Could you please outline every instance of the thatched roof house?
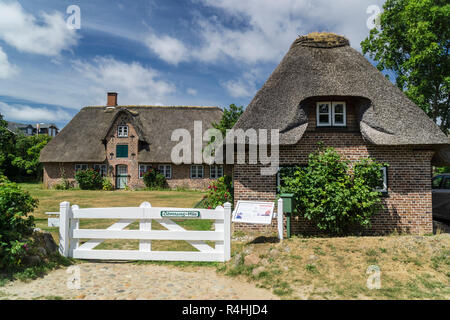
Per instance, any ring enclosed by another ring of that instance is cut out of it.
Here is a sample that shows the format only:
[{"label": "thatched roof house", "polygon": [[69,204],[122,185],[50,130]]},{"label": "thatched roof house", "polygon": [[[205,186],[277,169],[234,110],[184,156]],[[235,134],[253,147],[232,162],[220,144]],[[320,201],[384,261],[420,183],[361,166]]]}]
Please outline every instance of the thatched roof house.
[{"label": "thatched roof house", "polygon": [[[308,154],[316,151],[319,142],[336,149],[343,158],[352,162],[369,157],[389,165],[384,168],[379,190],[383,195],[384,209],[373,217],[371,233],[384,233],[396,230],[414,233],[432,233],[431,165],[450,164],[450,140],[429,117],[382,74],[360,53],[351,47],[345,37],[329,33],[314,33],[296,38],[280,63],[257,93],[233,129],[280,129],[279,163],[281,168],[308,164]],[[243,164],[234,166],[235,202],[241,200],[274,200],[283,181],[282,169],[276,176],[262,175],[258,169],[263,165]],[[293,232],[312,232],[316,230],[309,220],[298,217],[291,225]],[[248,228],[237,224],[235,228]]]},{"label": "thatched roof house", "polygon": [[[41,152],[40,160],[44,165],[44,182],[48,187],[58,183],[64,177],[73,180],[76,171],[91,168],[98,170],[104,175],[112,178],[113,184],[118,188],[122,188],[126,185],[133,188],[144,186],[143,175],[150,167],[156,168],[165,175],[170,187],[205,188],[211,180],[227,173],[232,167],[198,164],[192,165],[186,164],[176,165],[172,162],[171,153],[173,148],[180,141],[171,141],[172,132],[177,129],[185,129],[190,133],[192,147],[194,138],[194,121],[201,121],[203,132],[212,127],[212,123],[219,122],[223,114],[222,110],[216,107],[170,106],[117,106],[117,93],[108,93],[108,105],[84,107]],[[192,164],[194,156],[193,148],[191,148]]]},{"label": "thatched roof house", "polygon": [[[304,102],[310,97],[340,96],[357,98],[357,115],[362,136],[367,143],[378,145],[432,145],[438,151],[445,145],[450,145],[450,140],[428,116],[369,62],[364,56],[350,46],[347,38],[329,33],[314,33],[296,38],[288,52],[260,90],[259,90],[234,128],[248,129],[253,128],[280,129],[280,143],[288,145],[297,143],[302,137],[308,126],[308,113]],[[434,161],[438,163],[450,162],[450,157],[443,159],[444,153],[438,153]]]}]

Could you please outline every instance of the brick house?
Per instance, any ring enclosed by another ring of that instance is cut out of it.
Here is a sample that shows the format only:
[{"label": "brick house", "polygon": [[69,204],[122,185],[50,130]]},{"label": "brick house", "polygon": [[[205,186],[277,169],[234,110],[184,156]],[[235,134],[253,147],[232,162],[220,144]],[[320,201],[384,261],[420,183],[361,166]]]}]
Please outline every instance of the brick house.
[{"label": "brick house", "polygon": [[117,106],[117,93],[108,93],[107,106],[84,107],[41,152],[40,159],[44,167],[44,186],[49,187],[61,182],[63,177],[74,183],[74,177],[77,170],[92,168],[100,171],[102,175],[110,178],[115,188],[124,188],[126,184],[131,188],[144,187],[143,176],[149,166],[156,168],[166,176],[166,180],[170,188],[180,187],[198,189],[205,189],[212,180],[224,175],[231,175],[231,166],[199,164],[173,164],[171,160],[171,149],[179,142],[171,141],[172,132],[179,128],[188,129],[193,139],[194,121],[201,121],[203,131],[212,127],[212,122],[219,122],[223,113],[219,107],[190,107],[180,106],[172,107],[150,106]]},{"label": "brick house", "polygon": [[[369,234],[388,233],[394,231],[422,234],[432,232],[432,212],[431,185],[432,165],[448,165],[450,161],[450,140],[429,117],[359,53],[349,46],[349,41],[343,37],[326,33],[313,33],[296,39],[283,59],[253,99],[233,129],[280,129],[280,168],[306,164],[308,155],[317,149],[318,142],[333,147],[347,160],[353,161],[370,156],[383,163],[388,163],[389,167],[383,169],[383,199],[384,209],[373,217]],[[233,174],[235,203],[239,200],[276,200],[280,175],[262,176],[258,165],[241,164],[234,166]],[[293,232],[316,233],[317,229],[307,220],[296,216],[291,223]],[[235,224],[236,229],[260,229],[258,225]]]}]

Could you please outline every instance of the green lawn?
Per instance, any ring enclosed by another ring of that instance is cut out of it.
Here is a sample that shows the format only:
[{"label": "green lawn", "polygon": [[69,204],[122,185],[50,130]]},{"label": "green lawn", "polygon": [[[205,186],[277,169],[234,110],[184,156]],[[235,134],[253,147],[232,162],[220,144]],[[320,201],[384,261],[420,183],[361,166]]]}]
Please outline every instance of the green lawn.
[{"label": "green lawn", "polygon": [[[36,226],[41,229],[51,232],[55,240],[58,241],[58,228],[50,227],[47,226],[47,216],[44,212],[55,212],[59,211],[59,204],[64,201],[69,201],[72,205],[77,204],[80,208],[99,207],[136,207],[145,201],[150,202],[154,206],[161,206],[190,208],[194,207],[196,203],[202,199],[204,192],[191,190],[181,191],[168,190],[166,191],[97,191],[73,189],[71,190],[62,190],[44,189],[42,184],[34,183],[19,183],[20,187],[28,192],[35,198],[39,199],[39,205],[34,214],[36,221]],[[196,250],[184,241],[152,241],[152,250]],[[112,240],[107,240],[95,249],[138,249],[138,241]],[[189,230],[211,230],[212,226],[212,220],[175,220],[180,225]],[[87,219],[80,222],[80,228],[106,228],[117,221],[112,219]],[[159,230],[165,229],[158,223],[152,220],[152,229]],[[127,229],[138,229],[138,221],[130,225]]]}]

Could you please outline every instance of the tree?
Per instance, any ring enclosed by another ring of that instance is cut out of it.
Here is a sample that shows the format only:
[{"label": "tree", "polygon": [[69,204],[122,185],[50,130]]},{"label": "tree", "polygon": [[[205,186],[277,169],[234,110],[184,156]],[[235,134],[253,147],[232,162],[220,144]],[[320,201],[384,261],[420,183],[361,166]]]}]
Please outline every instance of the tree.
[{"label": "tree", "polygon": [[12,171],[12,167],[10,159],[10,155],[13,154],[15,139],[14,134],[7,129],[7,121],[3,120],[3,117],[0,113],[0,174],[8,175]]},{"label": "tree", "polygon": [[368,53],[371,58],[378,62],[377,67],[380,71],[391,70],[396,73],[396,84],[406,95],[426,112],[441,128],[445,133],[450,127],[450,116],[449,93],[450,82],[449,35],[450,4],[444,0],[387,0],[383,6],[384,10],[381,15],[379,30],[375,28],[370,31],[370,35],[360,43],[364,54]]},{"label": "tree", "polygon": [[214,123],[212,124],[214,128],[220,130],[221,132],[223,137],[225,137],[227,129],[231,129],[235,124],[244,111],[243,106],[239,107],[232,103],[229,107],[224,109],[224,112],[222,118],[219,123]]},{"label": "tree", "polygon": [[337,234],[348,234],[362,227],[370,227],[370,217],[381,208],[380,192],[376,191],[382,179],[381,169],[383,165],[371,159],[364,159],[353,163],[353,168],[350,170],[349,161],[342,160],[339,154],[332,148],[325,149],[321,146],[318,151],[309,155],[308,165],[304,167],[298,167],[282,177],[283,183],[281,187],[281,192],[293,193],[297,204],[296,213],[315,223],[320,230]]},{"label": "tree", "polygon": [[40,135],[26,136],[21,134],[17,136],[16,140],[14,154],[10,156],[12,159],[11,164],[18,169],[21,175],[35,178],[39,179],[42,175],[42,165],[39,161],[40,152],[51,139],[51,137],[47,135]]}]

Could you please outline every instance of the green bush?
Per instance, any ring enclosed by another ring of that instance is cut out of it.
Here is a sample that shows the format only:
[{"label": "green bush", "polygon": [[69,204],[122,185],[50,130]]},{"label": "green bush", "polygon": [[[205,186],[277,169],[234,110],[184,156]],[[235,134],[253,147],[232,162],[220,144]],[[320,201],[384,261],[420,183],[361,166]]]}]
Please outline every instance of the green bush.
[{"label": "green bush", "polygon": [[114,189],[113,185],[110,179],[106,177],[104,179],[103,177],[102,185],[102,189],[105,191],[110,191]]},{"label": "green bush", "polygon": [[341,159],[339,154],[331,147],[324,150],[321,146],[318,151],[309,155],[308,165],[302,168],[298,167],[291,174],[284,177],[281,192],[294,193],[297,205],[297,213],[314,222],[320,230],[337,234],[347,234],[358,230],[362,227],[370,227],[370,217],[381,208],[381,193],[375,190],[382,178],[381,168],[385,166],[370,159],[366,159],[356,162],[351,171],[349,162]]},{"label": "green bush", "polygon": [[75,179],[82,190],[101,190],[103,186],[103,179],[99,172],[95,170],[91,169],[86,169],[88,170],[82,170],[78,171],[75,175]]},{"label": "green bush", "polygon": [[211,182],[211,183],[208,187],[208,194],[204,196],[204,198],[202,201],[201,206],[205,208],[212,209],[216,208],[218,206],[223,206],[224,203],[228,202],[233,203],[232,179],[228,176],[223,176]]},{"label": "green bush", "polygon": [[164,175],[158,172],[155,168],[149,167],[147,171],[145,172],[143,176],[144,184],[145,184],[147,188],[162,188],[166,187],[166,179]]},{"label": "green bush", "polygon": [[10,270],[20,268],[23,264],[23,259],[29,247],[30,243],[26,236],[32,235],[34,224],[34,220],[33,216],[27,216],[37,207],[38,201],[30,196],[28,192],[21,190],[16,184],[11,182],[4,177],[0,177],[0,270]]}]

